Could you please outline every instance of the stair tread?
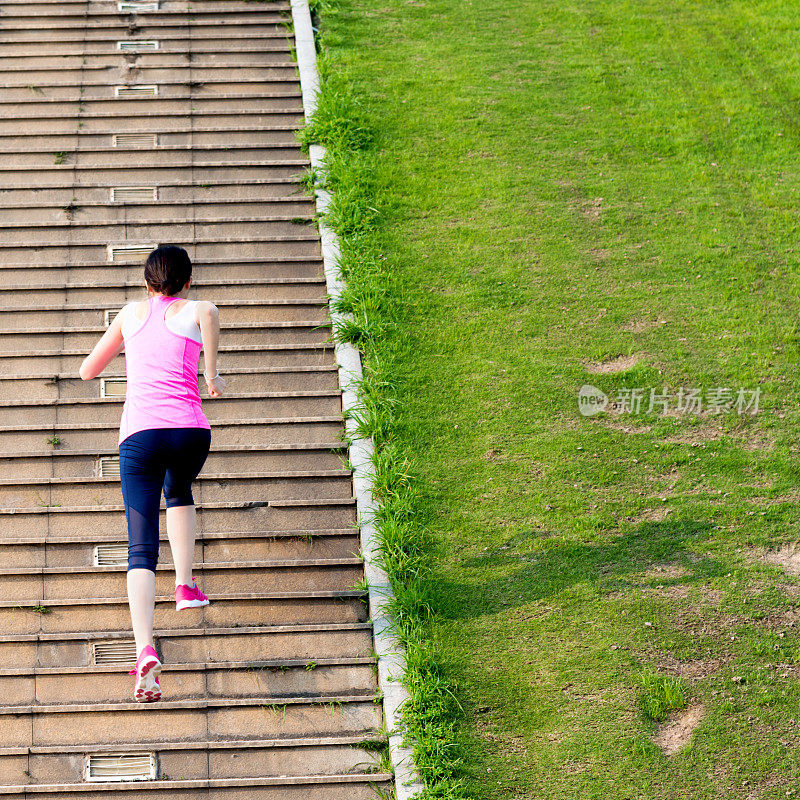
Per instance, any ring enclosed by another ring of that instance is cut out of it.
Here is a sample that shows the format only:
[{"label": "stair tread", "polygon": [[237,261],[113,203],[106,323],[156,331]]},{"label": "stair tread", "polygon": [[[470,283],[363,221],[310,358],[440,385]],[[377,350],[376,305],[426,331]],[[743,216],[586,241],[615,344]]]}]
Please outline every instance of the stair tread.
[{"label": "stair tread", "polygon": [[[217,224],[255,222],[269,223],[274,222],[291,222],[296,219],[312,221],[312,215],[299,213],[280,215],[276,214],[260,215],[249,217],[241,215],[208,217],[194,216],[191,221],[195,224],[203,224],[210,223]],[[173,217],[163,216],[156,222],[134,223],[130,220],[125,221],[115,220],[95,220],[84,223],[83,227],[119,227],[140,224],[176,225],[185,224],[187,219],[185,215]],[[21,227],[32,230],[51,228],[55,229],[64,228],[75,228],[73,220],[49,220],[37,222],[19,221],[0,221],[0,229]],[[231,162],[217,162],[217,166],[227,167]],[[93,165],[85,168],[105,168],[109,165]],[[30,168],[35,171],[45,167],[38,165]],[[183,164],[175,166],[183,167]],[[133,168],[139,168],[137,164]],[[167,164],[159,166],[170,166]]]},{"label": "stair tread", "polygon": [[268,786],[375,782],[387,782],[393,779],[392,774],[365,772],[363,773],[325,774],[306,776],[284,776],[272,777],[153,781],[117,782],[103,783],[99,782],[68,784],[28,784],[0,786],[0,794],[21,793],[75,792],[138,791],[145,789],[166,789],[173,790],[181,788],[191,789],[225,787]]},{"label": "stair tread", "polygon": [[[73,713],[87,712],[92,713],[116,712],[142,709],[142,703],[129,702],[33,705],[9,706],[0,706],[0,716],[12,714]],[[239,706],[265,705],[265,697],[251,697],[215,698],[159,701],[157,710],[198,709]],[[280,705],[315,705],[333,702],[348,703],[374,702],[374,695],[363,694],[335,694],[324,696],[285,696],[280,698]]]},{"label": "stair tread", "polygon": [[[234,740],[200,740],[177,742],[127,743],[123,746],[126,752],[137,751],[200,750],[255,749],[359,744],[365,740],[385,742],[387,736],[374,733],[370,736],[346,734],[336,736],[271,738]],[[13,755],[60,753],[86,753],[87,745],[73,746],[68,745],[52,746],[33,745],[28,747],[0,747],[0,756]],[[91,751],[96,753],[107,752],[118,752],[121,745],[114,743],[99,743],[91,746]]]},{"label": "stair tread", "polygon": [[[362,590],[319,590],[315,591],[277,592],[243,593],[218,593],[214,595],[214,602],[220,602],[230,600],[284,600],[307,599],[352,598],[366,597],[367,592]],[[127,604],[127,599],[123,598],[105,598],[46,599],[47,606],[102,605],[117,605],[121,603]],[[18,608],[20,602],[13,600],[0,600],[0,608]],[[156,604],[174,603],[174,596],[156,596]],[[206,629],[198,629],[202,632]]]},{"label": "stair tread", "polygon": [[[248,670],[256,668],[283,667],[304,667],[312,661],[316,666],[335,666],[368,665],[376,663],[376,658],[371,656],[362,656],[358,657],[318,657],[303,659],[255,659],[251,661],[235,661],[172,663],[162,665],[162,672],[197,672],[215,670]],[[93,674],[110,673],[118,674],[125,667],[119,663],[109,664],[68,667],[0,668],[0,677],[47,675]]]},{"label": "stair tread", "polygon": [[[326,557],[313,559],[283,559],[248,561],[239,560],[226,562],[195,562],[195,569],[200,570],[241,569],[279,569],[291,567],[340,566],[357,565],[363,563],[359,557]],[[0,575],[48,575],[94,573],[100,574],[107,573],[124,572],[127,568],[125,564],[96,566],[90,565],[69,566],[17,567],[0,568]],[[173,565],[164,564],[157,564],[156,571],[173,572]]]},{"label": "stair tread", "polygon": [[[202,483],[223,480],[230,481],[264,479],[345,477],[352,475],[349,469],[333,469],[331,470],[286,470],[260,471],[236,473],[201,473],[194,481]],[[16,478],[0,478],[0,486],[18,486],[22,485],[43,486],[61,486],[75,484],[85,484],[89,486],[101,484],[118,483],[120,477],[74,476],[29,478],[24,477]]]},{"label": "stair tread", "polygon": [[[211,454],[243,452],[286,452],[305,451],[321,449],[342,449],[347,446],[345,442],[333,440],[307,443],[293,442],[272,444],[266,443],[262,444],[244,445],[229,444],[211,447]],[[58,449],[44,450],[20,450],[4,452],[0,451],[0,459],[29,458],[60,458],[114,456],[118,455],[118,448],[101,448],[65,450]],[[5,376],[2,380],[9,380]]]},{"label": "stair tread", "polygon": [[[260,634],[269,635],[284,633],[297,633],[327,631],[345,631],[368,630],[372,627],[370,622],[326,622],[322,623],[290,623],[260,626],[253,625],[233,627],[229,626],[196,628],[155,629],[155,638],[202,637],[212,634],[216,636],[239,635],[243,634],[254,635]],[[109,631],[36,633],[28,634],[0,634],[0,642],[41,642],[64,641],[90,641],[114,639],[131,640],[133,635],[129,630],[113,630]],[[262,598],[267,595],[236,595],[236,597],[251,597]],[[156,597],[156,602],[167,601],[167,596]],[[91,600],[67,601],[68,602],[92,602]],[[169,597],[169,602],[174,603],[174,597]],[[309,593],[296,593],[305,596]],[[334,592],[334,594],[343,594],[343,592]],[[47,601],[53,604],[57,601]]]},{"label": "stair tread", "polygon": [[[244,561],[240,560],[225,562],[195,562],[195,569],[207,571],[225,569],[280,569],[290,567],[341,566],[356,565],[363,563],[359,557],[326,557],[310,559],[283,559]],[[126,564],[97,566],[89,565],[67,566],[40,566],[0,568],[0,576],[9,575],[50,575],[92,573],[98,574],[124,572],[127,568]],[[157,564],[156,572],[172,572],[175,568],[169,564]]]},{"label": "stair tread", "polygon": [[[304,506],[351,505],[355,503],[355,497],[348,498],[320,498],[309,500],[281,500],[257,501],[196,502],[195,507],[199,509],[207,509],[211,508],[231,510],[238,509],[247,509],[261,507]],[[0,515],[29,514],[72,513],[85,513],[119,511],[124,511],[124,506],[120,504],[110,504],[99,506],[40,506],[13,508],[0,507]]]},{"label": "stair tread", "polygon": [[[252,538],[281,538],[331,536],[353,536],[358,535],[358,530],[354,528],[344,528],[340,529],[301,529],[272,531],[268,530],[250,531],[223,531],[209,532],[197,531],[196,540],[201,542],[206,540]],[[45,534],[37,536],[26,536],[0,539],[0,547],[10,545],[21,545],[45,543],[50,544],[91,544],[99,542],[109,542],[127,545],[127,541],[122,534],[107,533],[100,531],[89,530],[78,537],[72,536]],[[165,531],[160,533],[160,541],[168,541]]]}]

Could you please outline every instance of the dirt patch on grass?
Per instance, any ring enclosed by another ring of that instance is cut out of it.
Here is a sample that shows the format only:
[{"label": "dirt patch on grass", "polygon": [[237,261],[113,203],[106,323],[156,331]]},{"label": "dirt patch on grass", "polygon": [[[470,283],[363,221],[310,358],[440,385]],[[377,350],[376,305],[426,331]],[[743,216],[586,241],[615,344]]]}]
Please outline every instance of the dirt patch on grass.
[{"label": "dirt patch on grass", "polygon": [[592,374],[611,374],[625,371],[631,368],[637,364],[639,360],[639,356],[635,355],[628,355],[624,356],[619,356],[613,359],[602,362],[591,362],[585,363],[585,367],[588,372]]},{"label": "dirt patch on grass", "polygon": [[705,713],[705,707],[701,704],[695,704],[684,710],[674,714],[660,727],[655,736],[654,740],[657,746],[668,756],[673,755],[687,745]]},{"label": "dirt patch on grass", "polygon": [[718,440],[723,436],[724,432],[720,422],[709,420],[688,429],[680,431],[662,438],[664,442],[680,444],[698,445],[705,442]]},{"label": "dirt patch on grass", "polygon": [[757,451],[771,450],[775,447],[776,439],[763,431],[753,430],[742,434],[731,434],[731,438],[738,444],[749,450],[759,450]]},{"label": "dirt patch on grass", "polygon": [[752,556],[756,559],[782,567],[787,573],[795,575],[800,575],[800,543],[793,543],[784,545],[777,549],[752,553]]},{"label": "dirt patch on grass", "polygon": [[708,659],[695,659],[687,661],[682,661],[667,653],[658,653],[655,658],[657,669],[661,672],[692,682],[706,678],[714,674],[730,660],[730,656],[712,658]]},{"label": "dirt patch on grass", "polygon": [[589,201],[582,203],[580,210],[583,217],[593,222],[597,221],[600,217],[602,209],[603,197],[597,197]]},{"label": "dirt patch on grass", "polygon": [[652,429],[653,425],[629,425],[610,417],[591,417],[583,419],[583,423],[596,424],[602,425],[609,429],[628,434],[647,433]]},{"label": "dirt patch on grass", "polygon": [[[795,505],[800,503],[800,490],[796,490],[770,498],[761,496],[745,497],[742,501],[761,507],[766,507],[788,503]],[[770,487],[763,485],[759,486],[750,484],[755,492],[758,488],[767,489]]]},{"label": "dirt patch on grass", "polygon": [[664,520],[673,511],[665,504],[648,509],[627,519],[633,524],[637,524],[643,522],[659,522]]}]

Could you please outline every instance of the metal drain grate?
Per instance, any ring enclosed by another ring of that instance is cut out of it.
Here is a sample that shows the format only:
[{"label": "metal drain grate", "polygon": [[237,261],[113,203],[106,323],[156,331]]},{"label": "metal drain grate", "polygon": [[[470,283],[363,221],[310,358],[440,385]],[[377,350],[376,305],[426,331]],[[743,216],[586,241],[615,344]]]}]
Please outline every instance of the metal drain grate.
[{"label": "metal drain grate", "polygon": [[149,85],[143,85],[119,86],[114,87],[116,97],[121,98],[148,97],[157,96],[158,92],[158,86],[153,84]]},{"label": "metal drain grate", "polygon": [[84,776],[87,782],[116,782],[146,780],[153,780],[156,776],[156,761],[154,753],[110,753],[99,755],[89,755],[86,761]]},{"label": "metal drain grate", "polygon": [[140,12],[159,11],[159,4],[158,0],[126,0],[122,2],[118,2],[118,11],[133,13]]},{"label": "metal drain grate", "polygon": [[120,478],[120,463],[118,457],[99,457],[96,463],[96,473],[97,477],[108,478]]},{"label": "metal drain grate", "polygon": [[157,187],[111,187],[111,202],[142,202],[157,201]]},{"label": "metal drain grate", "polygon": [[104,544],[100,545],[96,545],[94,549],[94,562],[95,566],[117,565],[126,565],[128,560],[128,546],[125,544]]},{"label": "metal drain grate", "polygon": [[117,43],[117,49],[121,51],[131,52],[144,51],[153,51],[159,49],[159,42],[156,40],[119,40]]},{"label": "metal drain grate", "polygon": [[153,147],[157,146],[157,134],[153,133],[130,133],[126,134],[112,134],[112,147],[121,147],[142,146]]},{"label": "metal drain grate", "polygon": [[119,313],[122,309],[109,309],[104,311],[104,322],[105,326],[109,326]]},{"label": "metal drain grate", "polygon": [[134,640],[111,640],[107,641],[97,642],[92,643],[93,659],[95,665],[111,664],[127,664],[134,665],[136,658],[136,646]]},{"label": "metal drain grate", "polygon": [[138,261],[143,258],[146,258],[152,250],[158,247],[158,244],[151,243],[145,244],[130,244],[108,245],[108,260],[111,262],[125,262]]},{"label": "metal drain grate", "polygon": [[119,378],[110,378],[106,379],[101,379],[100,388],[100,398],[118,397],[122,397],[126,395],[126,380]]}]

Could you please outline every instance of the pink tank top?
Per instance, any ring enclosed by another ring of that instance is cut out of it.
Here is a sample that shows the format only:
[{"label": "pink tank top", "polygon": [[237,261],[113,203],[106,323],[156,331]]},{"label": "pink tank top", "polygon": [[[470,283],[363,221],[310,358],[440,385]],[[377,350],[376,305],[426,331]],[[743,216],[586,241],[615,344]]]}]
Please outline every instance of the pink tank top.
[{"label": "pink tank top", "polygon": [[179,298],[156,295],[149,300],[147,317],[134,334],[125,339],[125,350],[127,381],[126,399],[123,406],[119,437],[119,443],[134,433],[144,429],[193,427],[210,429],[210,424],[203,411],[199,391],[197,370],[202,343],[172,332],[165,323],[164,316],[169,305]]}]

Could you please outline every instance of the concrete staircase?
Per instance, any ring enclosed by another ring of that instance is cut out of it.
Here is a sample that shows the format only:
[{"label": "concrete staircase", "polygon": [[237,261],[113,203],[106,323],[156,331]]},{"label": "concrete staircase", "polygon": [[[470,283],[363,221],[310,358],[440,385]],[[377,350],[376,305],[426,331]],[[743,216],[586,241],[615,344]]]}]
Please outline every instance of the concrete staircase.
[{"label": "concrete staircase", "polygon": [[[392,789],[379,753],[385,744],[357,532],[351,473],[344,462],[342,409],[313,203],[298,179],[308,165],[292,133],[303,120],[299,81],[294,66],[288,1],[0,0],[0,483],[0,796],[11,798],[58,795],[80,800],[113,791],[126,798],[361,800]],[[206,610],[175,612],[166,534],[157,579],[156,644],[164,661],[162,702],[143,706],[132,701],[134,651],[125,591],[126,532],[118,477],[117,432],[125,389],[123,356],[96,381],[80,382],[77,367],[123,303],[144,296],[141,264],[148,251],[162,242],[186,246],[195,264],[195,297],[212,299],[221,309],[220,369],[228,381],[226,397],[203,403],[212,425],[212,451],[195,489],[199,527],[196,575],[213,602]]]}]

